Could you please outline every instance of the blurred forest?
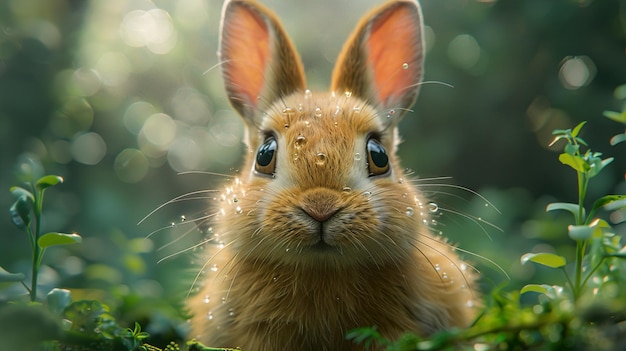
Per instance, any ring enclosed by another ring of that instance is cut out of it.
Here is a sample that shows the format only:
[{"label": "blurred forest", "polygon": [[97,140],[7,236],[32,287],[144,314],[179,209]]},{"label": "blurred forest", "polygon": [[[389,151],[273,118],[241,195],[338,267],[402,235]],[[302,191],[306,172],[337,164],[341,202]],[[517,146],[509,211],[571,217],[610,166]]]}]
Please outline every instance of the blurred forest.
[{"label": "blurred forest", "polygon": [[[158,261],[191,245],[201,238],[191,220],[205,212],[209,200],[181,201],[164,207],[140,223],[143,217],[175,197],[198,190],[219,188],[227,179],[198,171],[236,175],[243,153],[241,122],[227,104],[216,56],[221,0],[146,1],[142,0],[77,1],[73,0],[0,0],[0,190],[0,265],[10,271],[28,273],[30,261],[28,239],[12,225],[8,210],[14,200],[7,189],[20,183],[20,168],[40,163],[47,174],[58,174],[66,180],[46,195],[44,224],[49,229],[82,234],[83,244],[48,250],[41,279],[41,296],[54,287],[70,288],[80,295],[103,298],[129,323],[138,319],[152,333],[180,332],[181,306],[193,280],[192,255],[182,254]],[[421,178],[451,177],[423,182],[425,191],[441,206],[475,218],[447,212],[438,220],[445,235],[478,257],[468,256],[484,274],[484,291],[504,283],[516,288],[531,281],[541,282],[549,272],[520,264],[519,255],[539,248],[571,257],[574,251],[566,232],[567,218],[544,213],[547,202],[577,200],[575,172],[558,162],[559,145],[548,149],[554,128],[568,129],[587,119],[582,136],[594,150],[617,159],[591,184],[590,198],[609,193],[625,193],[626,151],[623,144],[611,147],[608,140],[623,127],[601,116],[604,110],[622,111],[626,91],[617,88],[626,82],[626,0],[422,0],[427,48],[425,81],[446,83],[424,85],[414,110],[400,124],[405,141],[399,148],[405,166]],[[262,2],[277,12],[302,55],[311,90],[326,90],[335,58],[359,18],[381,0],[267,0]],[[0,290],[0,306],[25,291],[19,284]],[[445,186],[464,186],[481,194],[499,209],[499,213],[470,192]],[[496,262],[511,278],[507,278],[490,260]]]}]

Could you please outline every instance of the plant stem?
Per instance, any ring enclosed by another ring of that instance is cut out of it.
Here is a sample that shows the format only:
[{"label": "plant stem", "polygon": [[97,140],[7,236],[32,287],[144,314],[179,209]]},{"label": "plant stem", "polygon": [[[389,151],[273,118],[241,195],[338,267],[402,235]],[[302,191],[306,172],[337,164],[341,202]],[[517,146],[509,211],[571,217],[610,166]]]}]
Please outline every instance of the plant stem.
[{"label": "plant stem", "polygon": [[43,191],[35,191],[34,193],[35,199],[34,204],[35,226],[34,230],[32,230],[31,235],[33,237],[33,241],[34,245],[32,247],[32,276],[30,294],[31,302],[35,302],[37,298],[37,289],[38,275],[42,252],[38,242],[40,232],[41,222],[41,216],[43,200]]}]

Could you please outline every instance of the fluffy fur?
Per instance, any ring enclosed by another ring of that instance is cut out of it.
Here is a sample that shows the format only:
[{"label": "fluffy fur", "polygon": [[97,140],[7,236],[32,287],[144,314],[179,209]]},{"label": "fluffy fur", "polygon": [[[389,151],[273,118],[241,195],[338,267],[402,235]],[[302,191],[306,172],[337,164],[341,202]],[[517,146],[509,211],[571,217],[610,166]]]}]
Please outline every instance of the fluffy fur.
[{"label": "fluffy fur", "polygon": [[[466,327],[474,317],[477,295],[472,288],[474,277],[448,243],[430,232],[427,200],[405,178],[395,153],[397,120],[414,102],[421,79],[422,65],[421,13],[415,1],[391,1],[365,16],[346,45],[337,64],[330,93],[313,93],[303,90],[305,80],[300,60],[279,23],[269,11],[254,1],[227,1],[223,13],[221,55],[226,88],[232,103],[248,125],[248,152],[242,177],[226,188],[216,209],[214,229],[222,245],[207,245],[201,291],[190,299],[192,336],[212,346],[229,347],[239,346],[249,351],[272,350],[354,350],[361,349],[344,338],[350,329],[375,325],[384,337],[395,338],[408,331],[424,335],[452,326]],[[270,174],[262,174],[255,165],[258,148],[269,138],[276,138],[275,167]],[[373,137],[387,150],[390,170],[374,176],[367,144]],[[255,32],[255,41],[249,41],[248,32]]]}]

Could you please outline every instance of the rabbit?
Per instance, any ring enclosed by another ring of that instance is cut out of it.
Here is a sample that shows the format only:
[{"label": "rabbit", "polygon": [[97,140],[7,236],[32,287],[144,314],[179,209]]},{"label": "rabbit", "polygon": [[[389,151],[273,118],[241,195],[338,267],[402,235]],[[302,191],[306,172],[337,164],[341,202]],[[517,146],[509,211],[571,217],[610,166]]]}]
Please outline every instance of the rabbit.
[{"label": "rabbit", "polygon": [[420,7],[415,0],[395,0],[384,3],[363,18],[343,48],[333,71],[330,92],[312,92],[306,88],[303,66],[297,53],[274,13],[255,1],[231,0],[224,4],[220,28],[219,58],[230,104],[245,121],[247,153],[241,175],[228,185],[218,199],[212,224],[218,244],[204,246],[203,275],[198,279],[199,291],[188,299],[187,306],[191,313],[190,337],[214,347],[239,347],[251,351],[276,350],[363,350],[363,346],[346,339],[346,333],[358,327],[374,327],[384,337],[394,339],[409,331],[424,336],[446,328],[468,326],[476,315],[479,302],[475,288],[476,274],[456,253],[453,247],[430,229],[426,198],[408,181],[396,155],[399,120],[415,102],[423,74],[423,27]]}]

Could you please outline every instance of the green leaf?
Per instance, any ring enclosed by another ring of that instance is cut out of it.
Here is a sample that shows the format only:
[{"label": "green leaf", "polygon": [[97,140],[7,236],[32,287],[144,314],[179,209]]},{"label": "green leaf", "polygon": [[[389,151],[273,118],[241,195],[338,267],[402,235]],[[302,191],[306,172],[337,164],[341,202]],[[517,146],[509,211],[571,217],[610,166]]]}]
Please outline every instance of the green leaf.
[{"label": "green leaf", "polygon": [[19,229],[25,230],[29,225],[31,220],[30,215],[31,210],[32,206],[32,202],[28,196],[22,195],[17,199],[9,209],[11,216],[12,221]]},{"label": "green leaf", "polygon": [[19,198],[23,196],[25,196],[33,202],[34,202],[34,195],[29,191],[21,187],[17,186],[14,186],[10,188],[10,192],[17,198]]},{"label": "green leaf", "polygon": [[56,185],[60,183],[63,183],[63,178],[59,176],[53,175],[47,175],[37,180],[36,184],[35,185],[38,190],[43,190],[49,187]]},{"label": "green leaf", "polygon": [[589,164],[590,164],[590,166],[588,176],[590,178],[595,176],[601,172],[607,165],[611,163],[614,159],[615,158],[611,157],[606,159],[602,160],[599,158],[593,158]]},{"label": "green leaf", "polygon": [[[578,221],[579,208],[579,204],[558,202],[556,203],[551,203],[547,205],[546,210],[548,212],[558,210],[562,210],[567,211],[573,214],[576,221]],[[583,215],[584,213],[584,208],[583,210]]]},{"label": "green leaf", "polygon": [[625,142],[626,140],[626,133],[622,133],[624,134],[619,134],[614,136],[610,139],[610,143],[613,147],[614,146],[622,142]]},{"label": "green leaf", "polygon": [[72,301],[71,294],[70,290],[64,289],[54,288],[48,293],[47,297],[48,307],[50,311],[60,316],[67,306],[69,306]]},{"label": "green leaf", "polygon": [[590,217],[592,217],[595,212],[599,209],[606,206],[608,210],[615,210],[620,209],[626,206],[626,195],[607,195],[602,197],[595,201],[590,212]]},{"label": "green leaf", "polygon": [[584,121],[580,123],[572,130],[571,134],[573,137],[577,137],[580,131],[584,126],[587,122],[588,121]]},{"label": "green leaf", "polygon": [[0,267],[0,282],[17,282],[22,281],[25,279],[25,275],[21,273],[11,273],[5,270],[4,268]]},{"label": "green leaf", "polygon": [[523,294],[527,292],[535,292],[543,294],[547,294],[549,290],[551,287],[547,285],[543,284],[542,285],[536,284],[529,284],[525,286],[520,290],[520,294]]},{"label": "green leaf", "polygon": [[529,261],[545,266],[552,268],[558,268],[562,267],[566,265],[566,259],[563,257],[555,254],[547,253],[526,253],[521,258],[521,263],[524,264]]},{"label": "green leaf", "polygon": [[570,238],[577,241],[586,240],[592,238],[595,228],[591,226],[583,225],[569,225],[568,228],[568,234]]},{"label": "green leaf", "polygon": [[604,111],[603,114],[606,117],[616,122],[626,124],[626,111],[620,112],[622,113],[611,111]]},{"label": "green leaf", "polygon": [[52,232],[42,235],[38,240],[38,245],[42,248],[46,248],[52,246],[73,244],[76,243],[80,243],[82,240],[81,236],[77,234],[69,234],[61,233]]},{"label": "green leaf", "polygon": [[559,155],[559,160],[561,163],[569,166],[578,172],[583,173],[585,173],[589,167],[589,165],[580,157],[568,154],[569,153],[563,153]]}]

